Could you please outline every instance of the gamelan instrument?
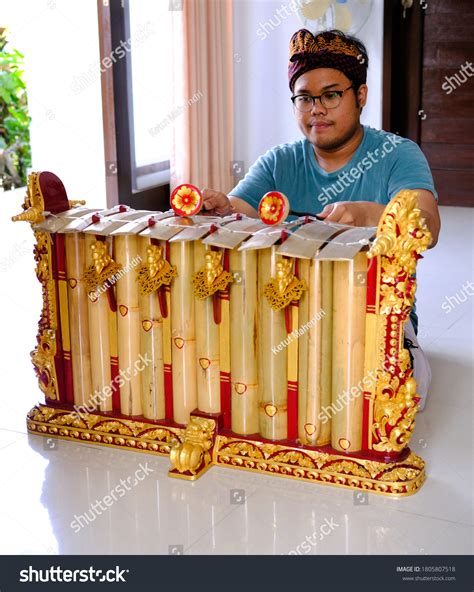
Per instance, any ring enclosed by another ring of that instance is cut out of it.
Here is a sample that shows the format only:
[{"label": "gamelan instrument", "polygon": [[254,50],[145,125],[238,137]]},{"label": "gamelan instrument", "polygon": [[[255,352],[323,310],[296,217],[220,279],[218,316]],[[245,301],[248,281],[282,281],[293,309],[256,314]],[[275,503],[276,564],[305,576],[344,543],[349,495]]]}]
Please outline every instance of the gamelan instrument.
[{"label": "gamelan instrument", "polygon": [[414,301],[416,263],[432,239],[419,212],[415,191],[402,191],[388,204],[377,228],[353,227],[323,222],[310,215],[288,220],[289,202],[277,191],[261,198],[258,220],[237,214],[221,218],[200,215],[201,191],[187,183],[172,192],[170,212],[136,211],[124,205],[101,211],[68,200],[62,181],[50,172],[30,174],[23,213],[13,219],[30,221],[35,235],[36,274],[42,286],[43,304],[33,362],[45,400],[28,413],[27,426],[32,433],[171,456],[170,475],[193,480],[214,464],[398,496],[414,493],[425,481],[424,462],[408,448],[419,401],[408,352],[403,346],[404,328]]}]

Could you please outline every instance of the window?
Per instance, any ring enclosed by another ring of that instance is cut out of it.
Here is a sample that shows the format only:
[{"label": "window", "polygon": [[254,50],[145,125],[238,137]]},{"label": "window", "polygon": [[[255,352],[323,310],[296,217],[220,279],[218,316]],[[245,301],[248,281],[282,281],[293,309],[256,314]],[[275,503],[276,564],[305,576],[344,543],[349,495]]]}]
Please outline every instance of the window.
[{"label": "window", "polygon": [[114,97],[116,132],[118,186],[120,202],[142,209],[167,209],[169,195],[170,159],[172,124],[171,70],[172,28],[171,23],[172,13],[169,9],[169,0],[111,0],[110,5],[114,84]]}]

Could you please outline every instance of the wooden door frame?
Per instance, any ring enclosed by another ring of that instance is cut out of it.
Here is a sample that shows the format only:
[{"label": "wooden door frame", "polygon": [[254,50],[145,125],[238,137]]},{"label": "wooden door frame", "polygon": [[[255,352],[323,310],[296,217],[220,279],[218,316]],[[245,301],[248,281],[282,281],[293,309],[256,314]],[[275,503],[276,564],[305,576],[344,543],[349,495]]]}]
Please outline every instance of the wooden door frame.
[{"label": "wooden door frame", "polygon": [[[108,209],[118,204],[119,200],[117,158],[117,151],[115,131],[116,127],[115,117],[114,96],[114,80],[112,68],[104,68],[100,75],[101,81],[102,112],[104,147],[104,154],[106,181],[106,200]],[[97,0],[98,18],[100,62],[102,64],[105,57],[110,55],[112,51],[111,19],[110,12],[110,8],[108,0]]]},{"label": "wooden door frame", "polygon": [[[131,33],[129,29],[129,0],[97,0],[98,12],[100,58],[101,72],[102,105],[107,206],[112,207],[120,203],[132,206],[137,209],[155,210],[168,208],[170,187],[168,183],[138,190],[133,189],[133,176],[138,170],[143,174],[162,169],[154,164],[136,168],[134,161],[133,99],[131,85],[131,57],[128,51],[119,59],[110,60],[114,47],[118,47],[122,40],[130,39]],[[113,65],[106,68],[106,60]]]},{"label": "wooden door frame", "polygon": [[420,119],[423,115],[421,101],[422,94],[423,56],[423,25],[424,11],[420,2],[414,1],[412,7],[406,10],[405,18],[403,18],[403,8],[400,0],[384,0],[383,84],[383,104],[382,109],[383,129],[410,139],[420,144],[421,136]]}]

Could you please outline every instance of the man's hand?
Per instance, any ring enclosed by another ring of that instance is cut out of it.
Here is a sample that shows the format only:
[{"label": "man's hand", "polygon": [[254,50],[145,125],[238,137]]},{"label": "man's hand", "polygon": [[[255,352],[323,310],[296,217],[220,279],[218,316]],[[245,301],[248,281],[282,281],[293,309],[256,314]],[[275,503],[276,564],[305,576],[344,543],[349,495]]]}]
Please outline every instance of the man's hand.
[{"label": "man's hand", "polygon": [[214,215],[219,216],[224,216],[232,214],[235,211],[227,195],[221,192],[206,188],[202,191],[203,199],[203,209],[202,214]]},{"label": "man's hand", "polygon": [[[381,216],[385,209],[385,205],[367,201],[351,202],[346,201],[333,204],[328,204],[318,216],[328,222],[333,222],[356,226],[378,226]],[[430,191],[423,189],[414,189],[417,193],[418,205],[421,212],[421,216],[424,218],[432,236],[432,241],[429,248],[433,248],[437,243],[441,225],[437,202],[434,196]]]},{"label": "man's hand", "polygon": [[328,204],[318,216],[326,221],[355,226],[377,226],[385,207],[384,205],[373,202],[359,201],[361,202],[352,202],[346,201],[333,204]]}]

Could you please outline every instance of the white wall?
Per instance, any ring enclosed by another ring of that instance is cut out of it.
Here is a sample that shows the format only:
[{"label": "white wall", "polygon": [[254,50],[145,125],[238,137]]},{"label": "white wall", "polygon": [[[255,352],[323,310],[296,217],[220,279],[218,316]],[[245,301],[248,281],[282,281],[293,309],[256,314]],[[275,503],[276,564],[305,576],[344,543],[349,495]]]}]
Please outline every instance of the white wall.
[{"label": "white wall", "polygon": [[[288,49],[291,35],[304,26],[294,10],[291,0],[234,0],[235,93],[235,124],[234,159],[244,161],[245,171],[264,152],[275,145],[296,140],[303,137],[294,120],[287,75]],[[366,45],[370,60],[368,76],[369,98],[362,117],[363,123],[380,129],[382,118],[383,12],[383,0],[372,0],[372,7],[369,18],[357,35]],[[262,29],[266,22],[271,25]],[[272,31],[272,23],[277,25]],[[263,96],[268,99],[263,103]]]},{"label": "white wall", "polygon": [[[106,203],[101,94],[99,71],[99,51],[97,5],[96,0],[17,0],[9,3],[3,1],[0,13],[0,25],[9,27],[11,44],[25,55],[25,68],[30,114],[32,118],[31,135],[33,170],[50,170],[59,176],[64,183],[70,199],[86,199],[90,206],[105,207]],[[81,78],[84,84],[77,84]]]}]

